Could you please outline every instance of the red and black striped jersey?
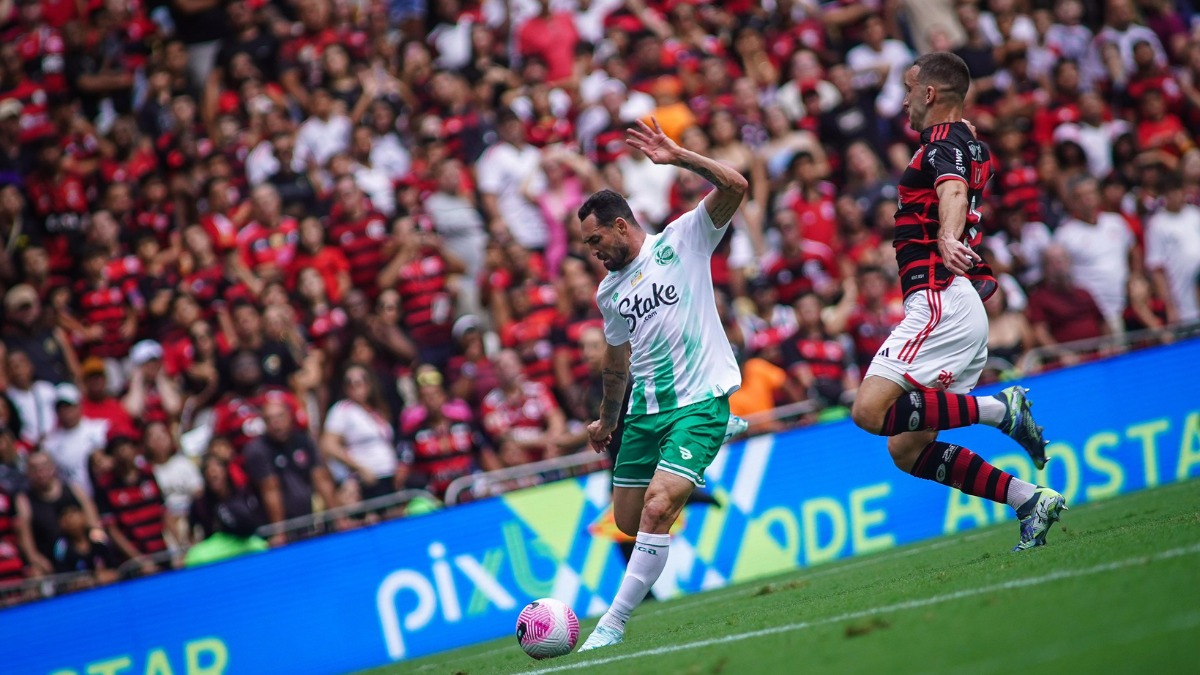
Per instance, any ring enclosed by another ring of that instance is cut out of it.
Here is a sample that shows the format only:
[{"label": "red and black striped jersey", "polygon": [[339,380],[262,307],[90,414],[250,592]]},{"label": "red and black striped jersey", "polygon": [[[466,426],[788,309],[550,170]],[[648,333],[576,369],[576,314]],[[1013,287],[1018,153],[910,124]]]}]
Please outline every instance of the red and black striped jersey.
[{"label": "red and black striped jersey", "polygon": [[454,298],[448,286],[447,265],[441,255],[432,249],[426,249],[420,256],[403,267],[395,287],[401,298],[402,324],[413,340],[422,347],[429,347],[450,344],[454,305]]},{"label": "red and black striped jersey", "polygon": [[1044,217],[1041,199],[1040,181],[1036,168],[1025,162],[1020,160],[998,167],[996,174],[998,191],[1002,205],[1008,208],[1020,208],[1028,222],[1043,222]]},{"label": "red and black striped jersey", "polygon": [[23,571],[25,564],[18,547],[18,539],[16,527],[17,513],[16,496],[0,490],[0,583],[20,580],[24,578]]},{"label": "red and black striped jersey", "polygon": [[[922,144],[899,181],[899,203],[895,218],[895,245],[902,289],[905,297],[915,291],[926,289],[942,290],[949,286],[954,276],[944,265],[938,247],[940,224],[937,186],[948,180],[962,181],[967,187],[967,215],[961,241],[974,248],[982,241],[980,205],[984,188],[993,174],[989,148],[974,137],[966,124],[960,121],[935,125],[924,130],[921,135]],[[997,286],[991,270],[984,262],[969,270],[968,276],[982,297],[988,298]]]},{"label": "red and black striped jersey", "polygon": [[81,282],[77,284],[74,293],[74,308],[76,316],[86,326],[101,326],[104,330],[104,336],[99,340],[83,344],[86,355],[106,358],[121,358],[127,355],[131,346],[131,340],[121,336],[120,329],[132,307],[128,296],[124,290],[105,281],[95,284]]},{"label": "red and black striped jersey", "polygon": [[468,404],[460,400],[450,400],[442,406],[442,423],[436,425],[430,421],[431,414],[423,405],[406,408],[400,416],[401,444],[401,460],[425,479],[427,488],[440,498],[453,480],[476,471],[478,454],[488,445]]},{"label": "red and black striped jersey", "polygon": [[108,525],[115,525],[137,550],[144,555],[160,552],[167,548],[163,536],[163,518],[165,511],[164,499],[152,472],[148,469],[140,469],[136,477],[131,481],[112,472],[99,476],[95,493],[96,505],[103,521]]},{"label": "red and black striped jersey", "polygon": [[389,236],[387,221],[383,215],[375,212],[370,212],[356,220],[350,220],[344,217],[334,217],[328,231],[328,235],[332,244],[341,250],[349,264],[351,281],[354,287],[364,291],[372,298],[378,295],[377,277],[386,263],[384,248]]},{"label": "red and black striped jersey", "polygon": [[843,343],[835,338],[820,336],[811,336],[795,333],[782,341],[782,358],[790,371],[802,365],[807,365],[817,380],[840,381],[845,375],[849,366],[853,364],[852,355]]},{"label": "red and black striped jersey", "polygon": [[532,315],[506,325],[501,332],[501,341],[504,347],[516,350],[525,364],[524,372],[529,379],[539,383],[548,389],[554,390],[555,380],[552,360],[554,348],[552,340],[553,322],[537,315]]}]

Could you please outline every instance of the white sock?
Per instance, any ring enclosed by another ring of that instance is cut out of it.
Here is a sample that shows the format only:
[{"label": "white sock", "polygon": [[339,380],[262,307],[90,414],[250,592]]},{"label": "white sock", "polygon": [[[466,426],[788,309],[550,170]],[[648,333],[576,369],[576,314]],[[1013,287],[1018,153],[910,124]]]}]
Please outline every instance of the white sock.
[{"label": "white sock", "polygon": [[1008,488],[1006,500],[1009,506],[1016,510],[1031,498],[1037,489],[1036,485],[1026,482],[1013,476]]},{"label": "white sock", "polygon": [[627,570],[613,603],[600,620],[599,624],[622,631],[632,612],[643,599],[657,580],[665,567],[669,550],[670,534],[657,534],[638,532],[635,547],[628,564]]},{"label": "white sock", "polygon": [[993,427],[997,427],[1001,424],[1007,413],[1007,407],[1003,401],[991,396],[980,396],[976,398],[979,414],[979,419],[980,423]]}]

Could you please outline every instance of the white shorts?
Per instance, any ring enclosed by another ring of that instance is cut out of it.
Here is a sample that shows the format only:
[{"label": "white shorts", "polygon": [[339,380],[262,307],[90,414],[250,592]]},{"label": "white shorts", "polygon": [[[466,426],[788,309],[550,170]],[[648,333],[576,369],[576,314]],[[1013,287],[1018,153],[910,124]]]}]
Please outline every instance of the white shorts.
[{"label": "white shorts", "polygon": [[914,292],[905,301],[905,318],[893,331],[873,358],[865,376],[881,376],[907,389],[940,389],[959,394],[966,394],[975,387],[987,360],[988,320],[982,300],[970,282],[965,277],[956,277],[949,287],[942,291],[927,290]]}]

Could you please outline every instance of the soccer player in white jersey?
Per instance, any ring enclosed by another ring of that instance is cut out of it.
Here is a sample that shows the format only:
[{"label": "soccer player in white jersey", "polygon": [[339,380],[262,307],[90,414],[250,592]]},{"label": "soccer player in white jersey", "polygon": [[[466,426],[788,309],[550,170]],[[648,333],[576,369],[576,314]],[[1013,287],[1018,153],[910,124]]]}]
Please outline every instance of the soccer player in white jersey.
[{"label": "soccer player in white jersey", "polygon": [[603,316],[607,347],[603,369],[604,396],[599,419],[588,426],[591,445],[598,453],[606,448],[617,425],[629,375],[633,383],[621,444],[613,472],[613,504],[615,521],[621,531],[637,539],[616,598],[580,651],[616,644],[623,641],[625,624],[666,566],[670,529],[693,490],[704,485],[704,473],[724,441],[730,420],[728,396],[741,386],[740,371],[716,310],[710,261],[749,185],[736,170],[682,148],[665,135],[653,117],[653,128],[642,122],[628,133],[627,142],[657,164],[671,164],[697,173],[716,187],[699,206],[671,223],[658,235],[647,234],[636,221],[624,197],[608,189],[592,195],[579,209],[583,240],[611,273],[598,286],[597,301]]}]

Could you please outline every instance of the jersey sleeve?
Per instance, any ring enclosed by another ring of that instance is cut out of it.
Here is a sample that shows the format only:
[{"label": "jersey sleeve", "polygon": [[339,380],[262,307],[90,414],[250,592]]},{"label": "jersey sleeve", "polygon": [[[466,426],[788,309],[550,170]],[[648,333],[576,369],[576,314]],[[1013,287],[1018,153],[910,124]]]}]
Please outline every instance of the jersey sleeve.
[{"label": "jersey sleeve", "polygon": [[922,171],[932,177],[935,186],[947,180],[958,180],[968,183],[969,160],[964,149],[946,141],[939,141],[927,144],[922,161]]},{"label": "jersey sleeve", "polygon": [[[611,346],[619,346],[628,343],[631,339],[629,325],[625,318],[621,316],[618,310],[605,299],[608,293],[602,284],[597,300],[603,319],[606,342]],[[612,295],[617,298],[617,293]]]},{"label": "jersey sleeve", "polygon": [[677,233],[678,241],[689,249],[707,256],[711,255],[726,233],[730,225],[726,223],[718,228],[713,222],[703,201],[697,207],[679,217],[667,227],[667,231],[674,229]]}]

